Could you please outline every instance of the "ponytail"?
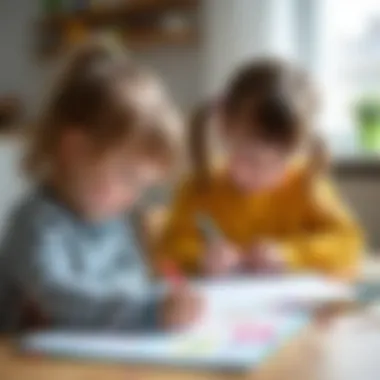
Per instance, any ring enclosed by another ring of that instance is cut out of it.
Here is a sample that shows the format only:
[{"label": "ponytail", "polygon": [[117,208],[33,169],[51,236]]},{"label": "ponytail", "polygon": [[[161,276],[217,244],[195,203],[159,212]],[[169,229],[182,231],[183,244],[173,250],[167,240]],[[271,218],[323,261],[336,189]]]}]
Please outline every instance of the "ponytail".
[{"label": "ponytail", "polygon": [[316,135],[312,135],[310,141],[308,159],[308,170],[310,178],[314,178],[319,175],[327,172],[329,168],[330,164],[330,156],[325,142],[320,136]]},{"label": "ponytail", "polygon": [[195,178],[201,182],[205,182],[209,179],[210,171],[210,163],[211,159],[208,144],[208,139],[209,127],[212,111],[212,105],[209,103],[205,103],[198,107],[195,111],[190,121],[189,140],[189,150],[190,164],[195,177]]}]

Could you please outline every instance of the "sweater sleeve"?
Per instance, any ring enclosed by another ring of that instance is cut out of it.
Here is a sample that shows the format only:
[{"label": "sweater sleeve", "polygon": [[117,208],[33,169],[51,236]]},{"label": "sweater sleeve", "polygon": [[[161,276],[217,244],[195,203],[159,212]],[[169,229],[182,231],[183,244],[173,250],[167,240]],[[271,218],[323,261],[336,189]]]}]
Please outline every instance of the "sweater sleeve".
[{"label": "sweater sleeve", "polygon": [[346,276],[353,276],[358,268],[359,261],[363,248],[363,237],[360,228],[327,179],[323,178],[315,181],[309,188],[302,201],[304,206],[303,230],[286,238],[281,242],[284,253],[290,267],[296,270],[308,268],[330,274]]},{"label": "sweater sleeve", "polygon": [[90,268],[77,262],[73,258],[76,253],[71,247],[70,240],[65,233],[65,227],[51,215],[42,214],[32,222],[30,218],[24,219],[22,215],[8,231],[3,243],[2,249],[9,262],[8,267],[12,274],[12,281],[21,291],[23,295],[29,302],[33,303],[46,320],[57,326],[73,328],[120,329],[148,329],[157,327],[157,310],[162,296],[159,290],[148,282],[140,281],[138,263],[132,273],[125,273],[125,280],[111,276],[100,278],[92,273]]},{"label": "sweater sleeve", "polygon": [[196,274],[199,269],[199,263],[204,246],[204,242],[196,225],[196,212],[200,209],[199,202],[199,194],[190,183],[186,183],[180,188],[175,196],[169,212],[169,216],[161,238],[158,244],[155,248],[156,260],[158,266],[165,262],[169,261],[174,264],[187,274]]}]

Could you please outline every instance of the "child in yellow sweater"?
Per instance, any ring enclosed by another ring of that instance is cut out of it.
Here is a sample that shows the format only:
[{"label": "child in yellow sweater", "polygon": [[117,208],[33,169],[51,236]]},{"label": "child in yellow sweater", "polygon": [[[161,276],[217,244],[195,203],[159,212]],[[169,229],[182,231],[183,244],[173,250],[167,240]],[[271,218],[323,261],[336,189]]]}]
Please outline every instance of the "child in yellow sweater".
[{"label": "child in yellow sweater", "polygon": [[[351,274],[355,271],[362,248],[361,234],[354,220],[335,192],[328,177],[322,147],[313,136],[311,122],[315,106],[310,82],[304,74],[282,62],[264,60],[253,62],[245,67],[233,78],[218,104],[206,107],[195,117],[190,135],[191,155],[194,166],[194,176],[182,185],[175,198],[174,205],[159,248],[159,260],[174,263],[189,275],[221,276],[242,271],[252,273],[272,271],[315,271],[336,275]],[[225,162],[222,170],[212,170],[205,137],[210,133],[211,128],[218,128],[225,150]],[[205,215],[213,220],[221,235],[218,239],[205,239],[197,222],[199,215]]]}]

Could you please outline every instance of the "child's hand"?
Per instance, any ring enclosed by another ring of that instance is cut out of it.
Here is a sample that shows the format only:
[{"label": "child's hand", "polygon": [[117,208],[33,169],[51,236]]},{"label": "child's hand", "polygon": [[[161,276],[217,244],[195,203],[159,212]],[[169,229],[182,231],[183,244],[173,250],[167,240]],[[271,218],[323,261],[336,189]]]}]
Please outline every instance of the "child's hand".
[{"label": "child's hand", "polygon": [[161,322],[164,328],[170,330],[176,330],[186,328],[196,321],[202,313],[203,309],[203,301],[200,296],[192,292],[189,288],[184,287],[175,290],[166,297],[161,307]]},{"label": "child's hand", "polygon": [[281,273],[285,271],[286,267],[284,257],[279,246],[274,243],[268,242],[270,243],[257,243],[251,246],[246,254],[245,266],[249,272],[258,273]]},{"label": "child's hand", "polygon": [[236,271],[240,263],[240,254],[238,248],[232,244],[223,240],[219,240],[209,245],[205,253],[203,264],[203,273],[207,276],[218,277],[230,274]]}]

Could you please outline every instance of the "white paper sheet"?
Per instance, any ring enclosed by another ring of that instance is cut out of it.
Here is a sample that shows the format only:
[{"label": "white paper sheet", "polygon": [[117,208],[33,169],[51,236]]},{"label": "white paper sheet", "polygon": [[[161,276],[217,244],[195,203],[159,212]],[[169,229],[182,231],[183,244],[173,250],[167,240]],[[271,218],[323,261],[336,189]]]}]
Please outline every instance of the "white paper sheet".
[{"label": "white paper sheet", "polygon": [[321,379],[336,380],[376,380],[380,379],[380,319],[378,315],[374,316],[369,312],[359,313],[341,318],[327,331],[321,344],[323,351],[323,357],[319,366]]},{"label": "white paper sheet", "polygon": [[349,301],[355,298],[354,289],[346,283],[317,276],[288,276],[276,278],[236,279],[231,280],[205,281],[194,284],[195,289],[205,298],[206,312],[202,320],[194,326],[195,330],[202,329],[218,328],[218,325],[225,326],[231,323],[235,323],[239,320],[250,318],[258,313],[270,313],[305,308],[309,310],[324,303],[338,301]]},{"label": "white paper sheet", "polygon": [[133,336],[126,334],[81,334],[70,332],[60,332],[50,331],[25,335],[20,341],[20,348],[24,351],[67,358],[101,360],[138,364],[163,365],[225,371],[246,371],[258,366],[299,332],[309,321],[308,316],[304,314],[295,315],[286,315],[258,316],[250,321],[249,325],[244,326],[243,336],[239,331],[239,326],[232,326],[216,333],[215,330],[196,334],[181,333],[146,336]]},{"label": "white paper sheet", "polygon": [[119,361],[153,363],[197,367],[206,367],[214,369],[247,369],[256,366],[274,351],[284,344],[309,323],[309,313],[304,310],[288,308],[284,310],[283,305],[312,304],[335,300],[350,299],[352,295],[350,288],[344,284],[316,277],[285,277],[273,279],[238,279],[234,280],[197,282],[192,285],[205,298],[206,310],[198,322],[187,331],[170,334],[134,337],[126,335],[80,335],[68,332],[52,332],[28,335],[21,340],[21,348],[30,351],[35,350],[49,354]]}]

